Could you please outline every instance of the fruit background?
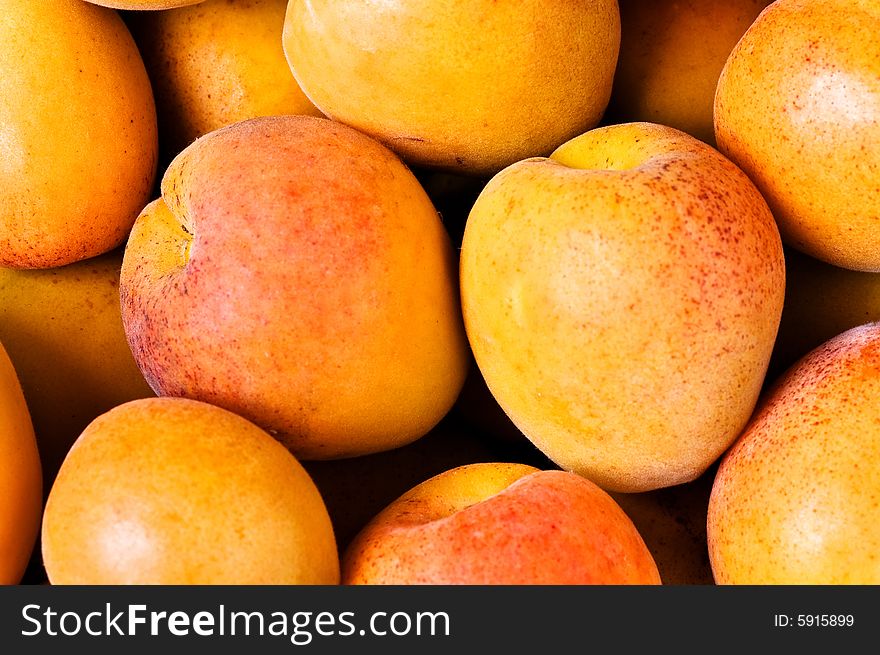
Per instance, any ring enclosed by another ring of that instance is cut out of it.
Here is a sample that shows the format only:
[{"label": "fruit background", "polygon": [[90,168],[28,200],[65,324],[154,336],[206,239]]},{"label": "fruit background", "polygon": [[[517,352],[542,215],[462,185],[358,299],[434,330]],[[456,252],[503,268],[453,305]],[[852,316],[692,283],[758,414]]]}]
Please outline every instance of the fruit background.
[{"label": "fruit background", "polygon": [[0,584],[880,584],[880,128],[880,4],[872,0],[519,0],[0,0]]}]

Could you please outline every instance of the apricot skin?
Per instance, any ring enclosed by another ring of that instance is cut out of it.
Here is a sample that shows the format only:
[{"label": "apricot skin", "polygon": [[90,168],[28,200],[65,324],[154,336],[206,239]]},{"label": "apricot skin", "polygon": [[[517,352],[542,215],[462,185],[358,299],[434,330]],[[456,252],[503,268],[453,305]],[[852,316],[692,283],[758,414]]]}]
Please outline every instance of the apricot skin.
[{"label": "apricot skin", "polygon": [[163,178],[163,197],[146,208],[135,224],[125,252],[120,283],[123,322],[134,356],[150,385],[159,394],[204,400],[242,414],[273,434],[303,459],[326,459],[367,454],[405,445],[426,434],[451,408],[467,374],[467,350],[455,281],[454,258],[448,235],[422,187],[394,154],[368,137],[330,120],[301,116],[257,118],[212,133],[195,142],[175,159]]},{"label": "apricot skin", "polygon": [[482,463],[458,467],[434,477],[404,494],[369,523],[349,547],[343,559],[343,584],[660,584],[655,562],[630,519],[607,494],[589,481],[568,472],[542,471],[523,464]]},{"label": "apricot skin", "polygon": [[0,585],[17,584],[21,579],[25,571],[38,534],[42,507],[42,484],[39,454],[28,410],[16,373],[4,347],[0,343]]},{"label": "apricot skin", "polygon": [[757,401],[778,328],[784,295],[785,275],[781,239],[766,203],[745,174],[711,147],[678,130],[649,123],[631,123],[595,129],[561,146],[549,159],[532,158],[503,169],[486,186],[470,212],[461,252],[462,307],[470,345],[490,391],[517,427],[561,468],[579,473],[608,490],[627,492],[645,491],[695,480],[727,449],[744,427]]},{"label": "apricot skin", "polygon": [[155,177],[158,145],[156,113],[150,83],[136,45],[117,12],[76,0],[56,0],[36,3],[29,0],[9,0],[4,3],[0,31],[0,167],[0,266],[23,268],[46,268],[59,266],[102,254],[121,244],[149,196]]},{"label": "apricot skin", "polygon": [[880,500],[880,434],[877,429],[880,413],[876,400],[880,391],[880,324],[874,323],[851,329],[815,349],[778,381],[762,401],[748,427],[723,459],[713,485],[708,512],[708,545],[713,574],[718,584],[880,584],[880,524],[876,521]]},{"label": "apricot skin", "polygon": [[338,557],[330,520],[319,493],[303,468],[281,445],[253,424],[225,410],[187,399],[154,398],[128,402],[99,417],[88,426],[69,453],[54,484],[46,506],[42,534],[43,560],[52,584],[334,584],[338,582]]},{"label": "apricot skin", "polygon": [[876,2],[861,0],[777,0],[759,16],[731,53],[720,76],[714,103],[714,127],[719,149],[747,173],[765,197],[777,221],[786,244],[832,265],[863,271],[880,272],[880,195],[876,181],[880,178],[880,50],[880,7]]}]

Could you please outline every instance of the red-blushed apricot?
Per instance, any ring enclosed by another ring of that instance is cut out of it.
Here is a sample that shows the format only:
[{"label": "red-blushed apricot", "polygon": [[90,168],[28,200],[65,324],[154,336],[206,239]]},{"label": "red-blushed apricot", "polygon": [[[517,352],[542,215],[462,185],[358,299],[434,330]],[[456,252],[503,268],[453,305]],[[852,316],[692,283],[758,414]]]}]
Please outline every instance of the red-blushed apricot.
[{"label": "red-blushed apricot", "polygon": [[162,198],[150,204],[136,221],[126,248],[120,282],[123,324],[135,357],[149,384],[161,395],[189,397],[222,406],[258,423],[304,459],[326,459],[367,454],[402,446],[426,434],[451,408],[467,373],[468,355],[457,290],[454,254],[440,218],[417,180],[390,149],[348,127],[325,119],[302,116],[256,118],[214,132],[196,141],[173,161],[162,181]]},{"label": "red-blushed apricot", "polygon": [[581,476],[561,471],[544,471],[522,464],[483,463],[459,467],[440,474],[410,490],[375,517],[348,548],[343,559],[343,584],[657,584],[661,581],[654,560],[629,518],[607,493]]}]

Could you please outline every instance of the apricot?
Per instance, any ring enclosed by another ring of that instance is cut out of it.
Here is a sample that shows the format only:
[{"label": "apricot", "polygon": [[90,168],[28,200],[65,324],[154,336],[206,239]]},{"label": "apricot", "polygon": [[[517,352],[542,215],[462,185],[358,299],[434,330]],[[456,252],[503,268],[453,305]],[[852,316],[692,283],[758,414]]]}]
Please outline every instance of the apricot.
[{"label": "apricot", "polygon": [[336,584],[339,578],[339,562],[330,519],[317,489],[304,469],[286,449],[255,425],[228,411],[188,399],[153,398],[132,401],[101,415],[86,428],[65,459],[47,500],[42,529],[42,545],[45,568],[52,584]]},{"label": "apricot", "polygon": [[40,461],[33,429],[28,410],[16,373],[4,347],[0,343],[0,584],[17,584],[25,572],[39,529],[42,506],[42,485]]},{"label": "apricot", "polygon": [[135,358],[151,387],[161,395],[182,396],[210,402],[243,415],[275,435],[302,459],[325,459],[362,455],[402,446],[426,434],[451,409],[467,373],[468,355],[456,285],[455,262],[449,238],[434,207],[414,176],[390,150],[349,127],[324,119],[302,116],[256,118],[214,132],[194,142],[176,158],[164,175],[161,198],[149,205],[136,222],[126,248],[120,281],[123,324]]},{"label": "apricot", "polygon": [[3,4],[4,21],[0,21],[0,233],[0,266],[27,268],[57,267],[104,253],[121,244],[150,195],[155,176],[158,144],[155,108],[150,83],[136,45],[117,12],[78,0],[55,0],[48,2],[9,0]]},{"label": "apricot", "polygon": [[851,329],[826,342],[798,363],[768,392],[745,431],[722,460],[712,489],[708,512],[707,536],[713,574],[718,584],[876,584],[880,583],[880,523],[876,520],[880,493],[880,432],[876,429],[880,419],[880,324],[873,323]]},{"label": "apricot", "polygon": [[654,560],[631,521],[610,496],[588,480],[564,471],[544,471],[522,464],[482,463],[457,467],[416,486],[386,508],[368,524],[349,547],[343,559],[343,582],[349,584],[659,584],[660,580]]}]

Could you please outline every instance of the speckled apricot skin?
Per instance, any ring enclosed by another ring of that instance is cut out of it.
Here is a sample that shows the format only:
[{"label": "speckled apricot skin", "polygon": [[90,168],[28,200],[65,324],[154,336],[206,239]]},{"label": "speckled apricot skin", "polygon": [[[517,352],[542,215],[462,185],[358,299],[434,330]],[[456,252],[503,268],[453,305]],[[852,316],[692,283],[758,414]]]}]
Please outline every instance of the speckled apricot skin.
[{"label": "speckled apricot skin", "polygon": [[42,508],[42,485],[40,460],[29,412],[13,365],[4,348],[0,342],[0,586],[20,583],[25,571],[39,531]]},{"label": "speckled apricot skin", "polygon": [[666,125],[680,129],[710,144],[714,144],[713,104],[718,78],[733,47],[770,0],[685,0],[674,2],[658,2],[654,0],[619,0],[622,30],[620,53],[608,112],[614,117],[613,122],[648,121]]},{"label": "speckled apricot skin", "polygon": [[618,7],[616,1],[524,0],[515,3],[490,0],[386,0],[380,3],[368,1],[291,0],[284,31],[284,49],[291,69],[306,94],[324,114],[372,135],[400,154],[408,163],[453,171],[489,175],[524,157],[549,154],[557,145],[598,124],[609,99],[620,39]]},{"label": "speckled apricot skin", "polygon": [[135,218],[148,199],[155,176],[157,153],[156,115],[150,83],[135,43],[117,12],[76,0],[59,0],[35,3],[30,0],[7,0],[0,18],[0,161],[0,266],[23,268],[46,268],[64,265],[106,252],[123,242]]},{"label": "speckled apricot skin", "polygon": [[780,0],[767,9],[747,32],[732,53],[720,77],[715,100],[715,131],[719,149],[748,173],[769,203],[786,244],[836,266],[866,271],[880,271],[880,56],[880,5],[869,1]]},{"label": "speckled apricot skin", "polygon": [[562,146],[550,159],[529,159],[506,168],[488,183],[469,214],[461,254],[462,307],[471,348],[491,392],[519,429],[554,462],[616,492],[644,491],[694,480],[728,447],[743,428],[757,400],[779,322],[784,292],[784,263],[779,235],[766,204],[747,177],[709,146],[677,130],[644,122],[596,129]]},{"label": "speckled apricot skin", "polygon": [[401,446],[426,434],[450,409],[465,379],[469,358],[459,307],[452,247],[438,215],[414,176],[389,149],[350,128],[321,118],[288,116],[253,119],[212,133],[195,142],[175,159],[163,177],[162,198],[150,204],[136,222],[126,249],[120,281],[123,324],[134,356],[151,387],[161,395],[192,397],[236,411],[271,432],[303,459],[323,459],[361,455]]},{"label": "speckled apricot skin", "polygon": [[51,584],[336,584],[339,580],[339,562],[329,516],[317,489],[296,459],[274,439],[245,419],[214,406],[186,399],[154,398],[133,401],[109,411],[92,422],[73,446],[58,475],[47,502],[42,527],[43,560]]},{"label": "speckled apricot skin", "polygon": [[722,584],[880,584],[880,467],[880,434],[876,428],[880,420],[877,398],[880,393],[880,324],[874,323],[849,330],[819,347],[790,370],[767,394],[746,430],[723,459],[713,486],[707,522],[709,551],[715,581]]},{"label": "speckled apricot skin", "polygon": [[198,137],[221,127],[254,117],[287,114],[321,115],[300,90],[285,60],[281,42],[287,0],[254,0],[247,2],[232,0],[209,0],[198,4],[173,10],[132,14],[129,22],[144,59],[155,93],[163,149],[169,159]]},{"label": "speckled apricot skin", "polygon": [[356,538],[343,557],[343,584],[660,584],[660,578],[651,555],[629,518],[605,492],[580,476],[560,471],[542,471],[523,464],[481,463],[449,470],[413,488],[378,515]]}]

